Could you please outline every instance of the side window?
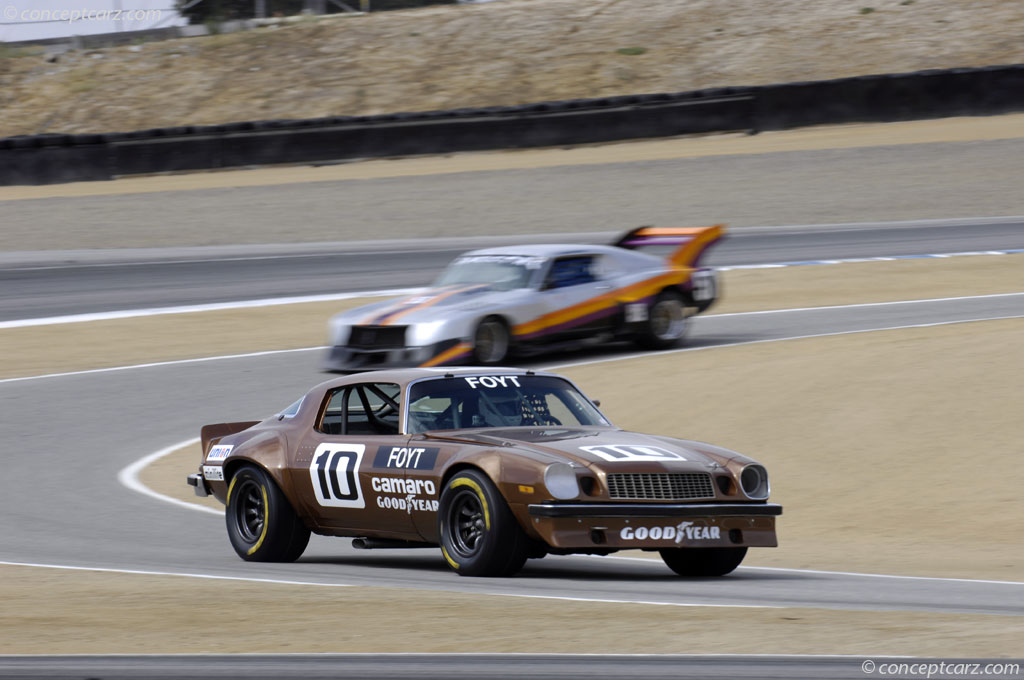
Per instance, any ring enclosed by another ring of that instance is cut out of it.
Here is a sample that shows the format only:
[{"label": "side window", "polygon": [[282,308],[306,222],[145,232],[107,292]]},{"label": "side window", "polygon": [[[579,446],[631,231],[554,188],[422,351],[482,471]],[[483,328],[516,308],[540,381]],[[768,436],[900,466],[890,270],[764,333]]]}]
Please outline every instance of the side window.
[{"label": "side window", "polygon": [[597,279],[597,274],[594,257],[590,255],[559,258],[553,262],[545,283],[544,289],[555,289],[578,285],[591,282]]},{"label": "side window", "polygon": [[339,388],[328,395],[317,430],[326,434],[341,435],[350,435],[399,434],[399,397],[400,389],[398,385],[387,383],[361,383]]}]

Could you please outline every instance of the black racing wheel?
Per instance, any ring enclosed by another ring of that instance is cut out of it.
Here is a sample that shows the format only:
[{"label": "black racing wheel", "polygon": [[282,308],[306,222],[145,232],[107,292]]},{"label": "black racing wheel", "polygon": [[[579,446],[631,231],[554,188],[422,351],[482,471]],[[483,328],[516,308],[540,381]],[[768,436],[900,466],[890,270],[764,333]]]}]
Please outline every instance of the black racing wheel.
[{"label": "black racing wheel", "polygon": [[659,551],[663,560],[673,571],[682,576],[693,577],[714,577],[726,575],[738,567],[747,553],[747,547],[725,547],[723,548],[677,548],[663,549]]},{"label": "black racing wheel", "polygon": [[271,562],[290,562],[298,559],[306,548],[310,537],[310,532],[297,515],[283,493],[266,471],[253,465],[245,465],[234,474],[229,485],[225,517],[230,542],[239,556],[248,561]]},{"label": "black racing wheel", "polygon": [[636,340],[640,346],[651,349],[667,349],[678,345],[682,340],[687,329],[688,323],[682,297],[674,291],[663,291],[655,299],[648,310],[648,317]]},{"label": "black racing wheel", "polygon": [[486,475],[476,470],[464,470],[452,477],[445,486],[440,497],[438,518],[442,552],[449,565],[461,575],[472,576],[510,576],[519,571],[527,559],[529,551],[529,540],[520,527],[504,499]]},{"label": "black racing wheel", "polygon": [[474,333],[472,354],[474,362],[480,365],[495,365],[504,361],[508,357],[510,346],[510,333],[508,327],[504,321],[497,317],[488,317],[480,322]]}]

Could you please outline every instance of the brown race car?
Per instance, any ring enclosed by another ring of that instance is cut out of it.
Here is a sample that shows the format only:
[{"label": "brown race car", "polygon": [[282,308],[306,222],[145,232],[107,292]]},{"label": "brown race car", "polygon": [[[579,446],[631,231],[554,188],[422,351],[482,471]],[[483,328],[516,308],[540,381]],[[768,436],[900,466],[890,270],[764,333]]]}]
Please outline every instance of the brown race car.
[{"label": "brown race car", "polygon": [[776,547],[775,519],[782,507],[768,503],[769,485],[765,467],[737,453],[704,443],[629,432],[614,427],[572,382],[555,374],[514,369],[430,369],[418,368],[357,374],[322,383],[286,409],[267,420],[209,425],[202,428],[203,459],[199,471],[187,479],[199,496],[213,495],[226,504],[226,525],[231,544],[243,560],[292,562],[303,553],[311,533],[352,537],[355,548],[439,547],[447,563],[462,575],[498,576],[515,574],[529,558],[572,553],[607,554],[626,549],[658,550],[669,567],[682,576],[718,576],[738,567],[749,547]]}]

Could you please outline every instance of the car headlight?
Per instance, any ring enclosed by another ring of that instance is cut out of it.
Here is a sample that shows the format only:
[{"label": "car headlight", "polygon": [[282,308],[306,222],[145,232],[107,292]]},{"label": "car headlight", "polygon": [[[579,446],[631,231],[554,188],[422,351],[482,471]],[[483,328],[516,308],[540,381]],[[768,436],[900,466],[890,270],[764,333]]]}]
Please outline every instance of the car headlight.
[{"label": "car headlight", "polygon": [[351,327],[349,323],[343,319],[333,318],[329,322],[329,330],[328,334],[330,341],[335,345],[345,345],[349,339]]},{"label": "car headlight", "polygon": [[551,495],[556,499],[565,500],[575,498],[579,495],[580,489],[574,469],[566,463],[552,463],[546,469],[544,475],[544,484]]},{"label": "car headlight", "polygon": [[445,338],[438,337],[438,334],[445,323],[444,319],[435,321],[414,324],[410,328],[410,338],[406,343],[413,346],[419,346],[431,344]]},{"label": "car headlight", "polygon": [[769,488],[768,476],[764,466],[753,464],[745,467],[742,471],[740,476],[740,480],[743,491],[749,498],[759,500],[768,498],[770,489]]}]

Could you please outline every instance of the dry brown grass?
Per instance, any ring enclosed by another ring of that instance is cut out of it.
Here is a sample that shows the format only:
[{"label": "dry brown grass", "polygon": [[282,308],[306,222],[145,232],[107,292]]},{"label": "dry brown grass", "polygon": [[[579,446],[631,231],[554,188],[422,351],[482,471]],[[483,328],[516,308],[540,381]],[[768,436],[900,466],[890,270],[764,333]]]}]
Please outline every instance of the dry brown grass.
[{"label": "dry brown grass", "polygon": [[[840,611],[802,608],[772,609],[726,609],[575,602],[374,587],[335,588],[212,581],[175,577],[90,573],[0,566],[0,594],[5,606],[0,625],[0,652],[29,654],[96,653],[508,652],[553,653],[830,653],[938,656],[1008,656],[1018,647],[1024,628],[1019,617],[907,612]],[[232,625],[255,617],[266,625]]]},{"label": "dry brown grass", "polygon": [[756,0],[506,0],[477,6],[449,6],[300,23],[289,27],[67,54],[55,65],[38,56],[0,59],[0,136],[27,133],[125,130],[185,124],[210,124],[238,120],[309,117],[510,104],[547,100],[756,84],[941,68],[1024,62],[1024,43],[1020,39],[1024,5],[1014,0],[932,0],[908,3],[900,0],[871,0],[874,11],[867,15],[847,0],[775,0],[769,5]]}]

